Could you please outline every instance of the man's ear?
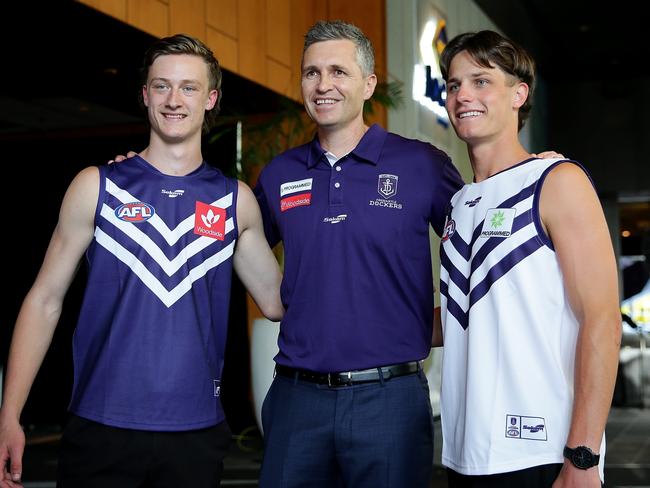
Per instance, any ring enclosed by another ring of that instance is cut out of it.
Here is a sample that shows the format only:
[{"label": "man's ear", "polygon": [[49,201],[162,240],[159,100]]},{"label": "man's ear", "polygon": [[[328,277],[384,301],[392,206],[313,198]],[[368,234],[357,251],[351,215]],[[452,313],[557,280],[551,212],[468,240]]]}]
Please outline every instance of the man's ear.
[{"label": "man's ear", "polygon": [[377,83],[377,78],[375,74],[371,74],[366,78],[364,90],[364,100],[367,100],[371,98],[375,90]]},{"label": "man's ear", "polygon": [[145,107],[148,107],[148,98],[147,87],[148,86],[144,85],[142,87],[142,96]]},{"label": "man's ear", "polygon": [[513,108],[519,109],[526,101],[528,97],[529,93],[529,87],[526,83],[522,82],[517,82],[516,88],[513,99]]},{"label": "man's ear", "polygon": [[219,95],[219,91],[215,89],[214,89],[209,92],[205,110],[211,110],[216,104],[218,100]]}]

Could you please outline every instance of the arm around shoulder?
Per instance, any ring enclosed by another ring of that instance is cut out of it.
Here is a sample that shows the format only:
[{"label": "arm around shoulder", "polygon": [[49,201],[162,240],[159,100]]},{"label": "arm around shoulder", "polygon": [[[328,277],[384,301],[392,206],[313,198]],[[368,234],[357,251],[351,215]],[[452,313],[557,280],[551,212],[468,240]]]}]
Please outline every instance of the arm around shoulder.
[{"label": "arm around shoulder", "polygon": [[234,257],[234,267],[239,277],[264,315],[271,320],[277,321],[282,318],[284,311],[280,297],[280,286],[282,278],[277,261],[271,250],[265,237],[260,210],[255,197],[249,187],[240,180],[237,203],[237,222],[239,230],[239,237]]}]

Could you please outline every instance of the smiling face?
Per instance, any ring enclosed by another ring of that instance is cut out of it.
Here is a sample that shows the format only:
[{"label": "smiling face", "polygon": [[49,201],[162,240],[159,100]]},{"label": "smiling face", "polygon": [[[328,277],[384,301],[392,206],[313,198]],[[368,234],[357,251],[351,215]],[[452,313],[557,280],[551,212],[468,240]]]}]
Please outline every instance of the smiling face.
[{"label": "smiling face", "polygon": [[461,51],[451,61],[448,74],[446,108],[451,122],[459,138],[469,144],[484,142],[498,138],[506,131],[508,135],[517,134],[518,126],[518,111],[528,97],[528,86],[497,67],[489,68],[481,66],[465,51]]},{"label": "smiling face", "polygon": [[351,128],[357,125],[363,126],[363,102],[371,97],[376,85],[376,78],[374,74],[364,75],[358,63],[356,45],[351,40],[332,40],[313,43],[304,53],[302,67],[302,94],[305,107],[309,115],[321,129],[338,129]]},{"label": "smiling face", "polygon": [[209,88],[208,67],[199,56],[183,54],[173,55],[161,55],[155,59],[148,72],[147,83],[142,89],[144,103],[147,109],[152,132],[163,140],[170,143],[177,143],[193,138],[200,138],[205,111],[213,108],[217,100],[217,90]]}]

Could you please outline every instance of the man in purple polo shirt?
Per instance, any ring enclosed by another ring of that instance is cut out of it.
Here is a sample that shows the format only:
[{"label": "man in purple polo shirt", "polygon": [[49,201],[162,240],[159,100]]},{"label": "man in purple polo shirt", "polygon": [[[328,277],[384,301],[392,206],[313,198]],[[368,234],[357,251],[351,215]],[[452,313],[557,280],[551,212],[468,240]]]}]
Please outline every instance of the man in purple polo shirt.
[{"label": "man in purple polo shirt", "polygon": [[319,129],[313,141],[277,156],[262,172],[255,190],[262,212],[267,238],[271,245],[284,242],[285,266],[281,292],[286,312],[280,328],[276,375],[262,409],[266,449],[259,482],[261,487],[429,487],[432,472],[433,426],[427,381],[419,363],[430,353],[434,304],[429,239],[430,224],[440,236],[447,206],[452,195],[462,186],[462,180],[446,154],[427,143],[403,138],[376,125],[365,126],[362,113],[364,102],[372,96],[377,81],[374,73],[374,55],[371,43],[357,27],[340,21],[316,23],[305,36],[302,66],[302,93],[306,110]]}]

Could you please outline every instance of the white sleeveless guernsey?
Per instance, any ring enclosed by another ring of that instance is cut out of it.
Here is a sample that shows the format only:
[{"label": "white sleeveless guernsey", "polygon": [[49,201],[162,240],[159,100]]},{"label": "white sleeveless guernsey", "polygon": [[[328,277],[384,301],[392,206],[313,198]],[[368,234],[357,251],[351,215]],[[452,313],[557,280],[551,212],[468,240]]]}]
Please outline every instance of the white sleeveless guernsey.
[{"label": "white sleeveless guernsey", "polygon": [[[541,189],[545,177],[551,169],[564,160],[552,159],[545,160],[531,159],[507,169],[479,183],[466,184],[452,199],[441,247],[441,300],[444,337],[441,409],[443,436],[442,464],[464,475],[482,475],[513,471],[546,464],[563,462],[563,450],[570,426],[574,389],[574,358],[579,325],[570,307],[557,257],[550,240],[542,228],[538,208]],[[602,480],[605,448],[603,437],[599,470]]]}]

